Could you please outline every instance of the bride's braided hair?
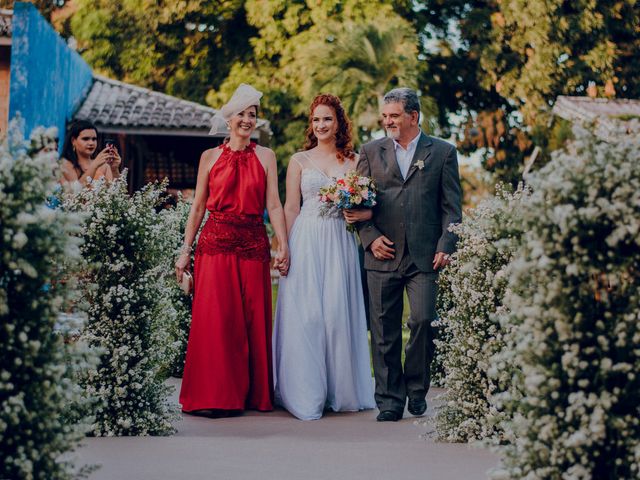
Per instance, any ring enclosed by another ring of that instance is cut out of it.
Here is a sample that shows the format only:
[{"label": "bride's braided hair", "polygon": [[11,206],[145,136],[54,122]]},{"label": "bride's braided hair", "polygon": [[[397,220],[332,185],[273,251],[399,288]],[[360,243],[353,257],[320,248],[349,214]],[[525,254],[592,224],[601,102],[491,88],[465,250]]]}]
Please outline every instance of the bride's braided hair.
[{"label": "bride's braided hair", "polygon": [[306,130],[306,140],[303,149],[308,150],[317,146],[318,141],[313,131],[313,112],[318,105],[325,105],[330,107],[335,111],[338,127],[336,134],[337,160],[342,163],[345,159],[351,159],[355,158],[355,152],[353,148],[352,133],[352,125],[344,110],[339,97],[331,94],[320,94],[316,96],[311,104],[309,112],[309,124]]}]

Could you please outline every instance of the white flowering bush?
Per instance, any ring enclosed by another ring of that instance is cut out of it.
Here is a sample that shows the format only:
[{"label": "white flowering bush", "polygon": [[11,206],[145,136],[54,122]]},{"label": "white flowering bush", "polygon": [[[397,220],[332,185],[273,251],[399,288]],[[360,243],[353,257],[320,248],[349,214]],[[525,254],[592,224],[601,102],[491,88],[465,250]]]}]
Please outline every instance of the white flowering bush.
[{"label": "white flowering bush", "polygon": [[167,358],[166,372],[175,377],[182,377],[186,355],[187,344],[191,321],[191,305],[192,299],[190,295],[185,295],[175,278],[174,265],[183,243],[183,235],[191,205],[179,199],[175,207],[162,210],[159,215],[165,234],[161,239],[164,243],[163,249],[166,253],[161,258],[162,262],[161,271],[166,273],[160,280],[167,294],[162,297],[164,305],[160,305],[159,317],[164,317],[168,329],[169,343]]},{"label": "white flowering bush", "polygon": [[[35,154],[46,138],[42,138],[47,132],[42,130],[28,142],[23,141],[12,122],[9,138],[0,145],[0,450],[0,479],[62,479],[73,478],[87,469],[73,466],[69,452],[75,449],[84,435],[83,420],[77,413],[67,411],[70,405],[81,406],[83,402],[74,379],[75,375],[92,365],[91,356],[81,343],[67,343],[60,331],[67,327],[58,318],[67,301],[69,291],[65,282],[60,280],[61,263],[79,261],[78,241],[71,235],[78,230],[80,221],[77,215],[49,208],[45,203],[56,187],[54,172],[56,161],[51,155]],[[68,422],[70,417],[81,424],[76,426]],[[58,333],[53,329],[58,321]]]},{"label": "white flowering bush", "polygon": [[[54,127],[45,128],[45,127],[40,126],[33,129],[29,141],[29,149],[32,154],[36,154],[41,152],[48,151],[51,153],[57,151],[58,143],[58,129]],[[49,158],[51,162],[55,162],[55,158],[53,155]]]},{"label": "white flowering bush", "polygon": [[490,357],[504,347],[503,330],[495,314],[503,308],[502,302],[506,286],[505,267],[510,261],[521,237],[520,211],[527,206],[528,189],[520,189],[511,195],[499,186],[496,195],[483,201],[465,217],[462,223],[451,227],[459,238],[457,251],[452,255],[452,263],[443,270],[439,280],[440,289],[439,300],[440,319],[435,324],[441,333],[436,346],[444,374],[442,381],[446,390],[436,416],[436,430],[440,440],[455,442],[462,442],[501,437],[499,425],[502,414],[499,407],[492,403],[492,396],[499,388],[499,383],[508,383],[510,374],[508,367],[491,363]]},{"label": "white flowering bush", "polygon": [[165,185],[150,184],[131,196],[127,192],[125,175],[110,183],[99,181],[66,199],[64,208],[85,212],[86,218],[80,234],[84,241],[81,250],[87,268],[80,280],[81,290],[87,305],[88,324],[80,337],[103,352],[99,365],[82,378],[86,396],[102,399],[95,409],[95,420],[91,432],[96,435],[158,435],[172,433],[171,421],[176,417],[176,407],[168,403],[170,388],[163,383],[174,352],[169,326],[175,321],[175,309],[171,308],[171,289],[166,279],[174,270],[167,271],[167,258],[166,223],[156,209],[163,199]]},{"label": "white flowering bush", "polygon": [[[441,388],[445,388],[445,369],[444,364],[445,346],[449,341],[449,331],[443,328],[440,318],[431,323],[434,328],[434,337],[435,337],[433,354],[430,366],[430,383],[431,387]],[[442,300],[443,295],[442,288],[448,288],[443,283],[443,272],[438,279],[439,291],[437,300],[438,304],[438,315],[442,315],[441,308],[448,308]]]},{"label": "white flowering bush", "polygon": [[584,131],[576,130],[576,140],[564,151],[555,152],[551,161],[531,179],[533,194],[522,214],[524,231],[521,246],[505,273],[509,283],[504,301],[507,311],[500,321],[511,326],[505,335],[506,346],[490,360],[497,365],[514,365],[519,368],[510,388],[502,394],[508,417],[503,426],[512,441],[503,447],[504,465],[492,475],[496,479],[595,480],[640,479],[640,140],[622,138],[614,144],[600,142]]}]

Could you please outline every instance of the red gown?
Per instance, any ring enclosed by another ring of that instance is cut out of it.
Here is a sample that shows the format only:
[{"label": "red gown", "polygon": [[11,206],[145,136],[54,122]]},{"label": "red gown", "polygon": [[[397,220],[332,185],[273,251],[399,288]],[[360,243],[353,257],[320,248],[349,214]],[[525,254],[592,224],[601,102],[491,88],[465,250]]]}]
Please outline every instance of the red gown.
[{"label": "red gown", "polygon": [[180,397],[183,411],[210,409],[241,410],[246,408],[267,411],[273,409],[273,389],[271,343],[272,318],[270,270],[270,248],[263,219],[266,197],[266,173],[255,153],[255,144],[251,143],[244,151],[233,151],[225,144],[222,153],[211,169],[208,182],[209,192],[206,206],[210,214],[198,240],[194,265],[194,293],[192,311],[192,320]]}]

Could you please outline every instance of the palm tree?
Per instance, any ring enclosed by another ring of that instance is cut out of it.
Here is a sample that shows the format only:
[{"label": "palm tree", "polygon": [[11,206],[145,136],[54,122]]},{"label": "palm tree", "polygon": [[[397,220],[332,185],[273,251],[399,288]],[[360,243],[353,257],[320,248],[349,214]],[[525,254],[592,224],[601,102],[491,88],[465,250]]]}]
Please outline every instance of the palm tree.
[{"label": "palm tree", "polygon": [[404,86],[415,87],[418,75],[417,36],[412,26],[401,18],[385,17],[384,20],[359,24],[352,22],[332,25],[324,31],[329,33],[321,40],[309,43],[298,52],[298,57],[306,64],[300,71],[304,87],[303,92],[308,98],[321,91],[328,91],[340,96],[346,109],[356,128],[366,130],[379,129],[379,110],[382,104],[384,93],[395,86]]}]

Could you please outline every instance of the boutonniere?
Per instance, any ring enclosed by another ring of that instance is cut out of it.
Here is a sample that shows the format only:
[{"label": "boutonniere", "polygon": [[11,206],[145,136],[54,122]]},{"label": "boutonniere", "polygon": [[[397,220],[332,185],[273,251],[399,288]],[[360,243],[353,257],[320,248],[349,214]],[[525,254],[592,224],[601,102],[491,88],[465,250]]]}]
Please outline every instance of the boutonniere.
[{"label": "boutonniere", "polygon": [[415,162],[415,165],[419,168],[417,169],[421,170],[423,169],[425,165],[424,160],[419,160]]}]

